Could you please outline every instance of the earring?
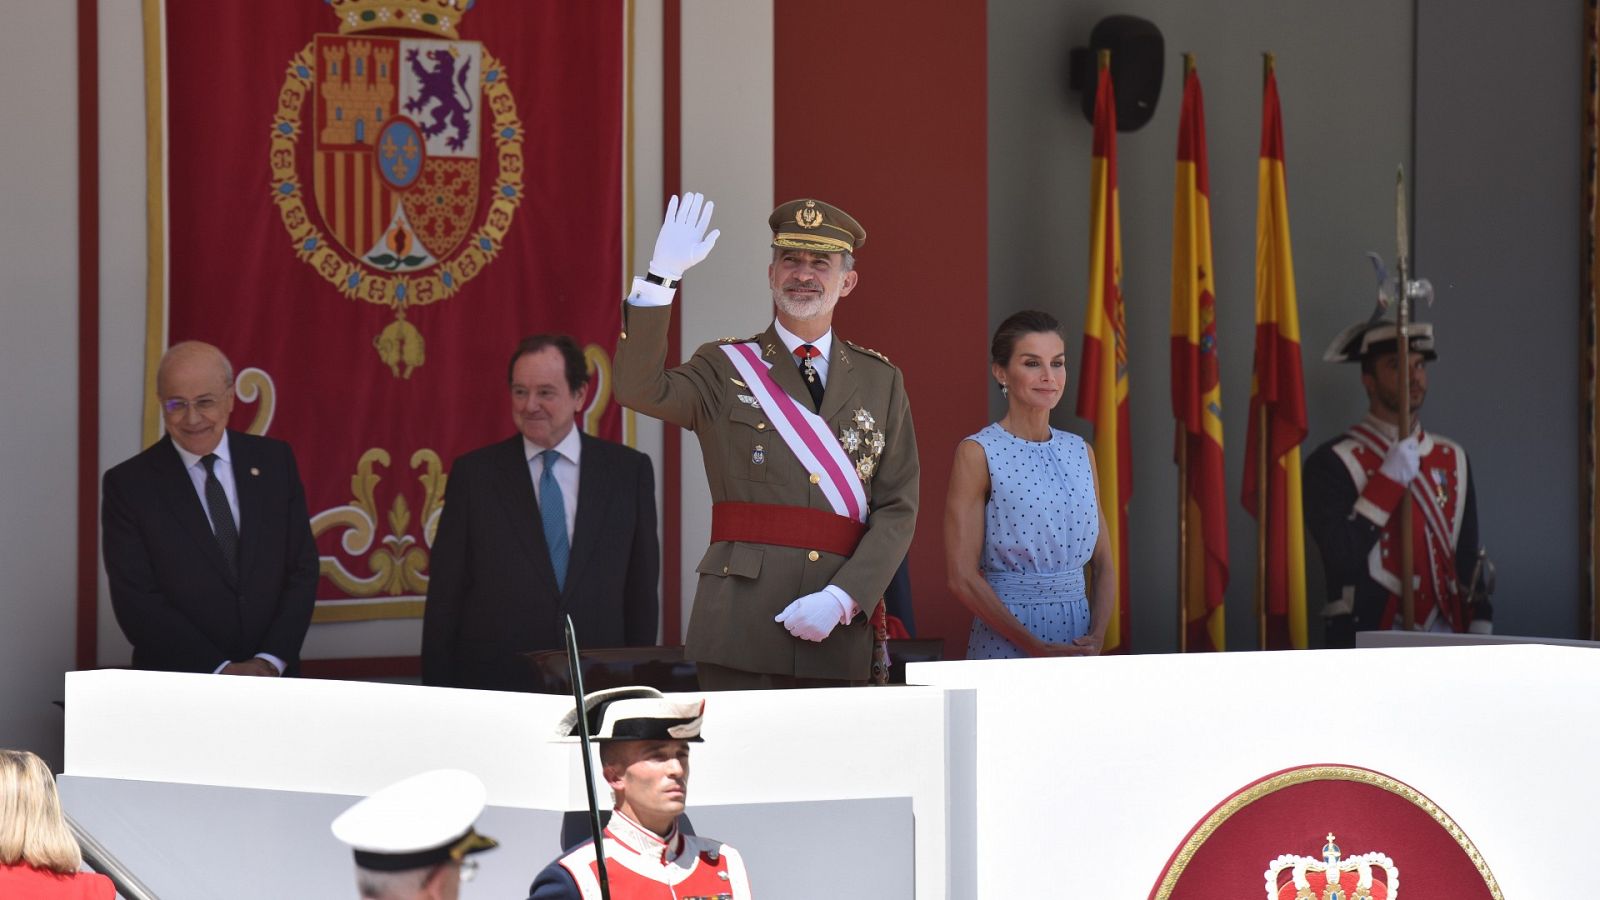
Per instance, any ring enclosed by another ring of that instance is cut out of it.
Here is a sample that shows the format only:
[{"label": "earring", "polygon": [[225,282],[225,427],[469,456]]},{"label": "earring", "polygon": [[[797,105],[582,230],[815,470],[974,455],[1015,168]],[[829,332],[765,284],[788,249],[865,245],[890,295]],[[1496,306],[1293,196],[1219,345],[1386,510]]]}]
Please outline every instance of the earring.
[{"label": "earring", "polygon": [[1008,397],[1008,387],[1005,383],[1001,383],[999,386],[1003,396]]}]

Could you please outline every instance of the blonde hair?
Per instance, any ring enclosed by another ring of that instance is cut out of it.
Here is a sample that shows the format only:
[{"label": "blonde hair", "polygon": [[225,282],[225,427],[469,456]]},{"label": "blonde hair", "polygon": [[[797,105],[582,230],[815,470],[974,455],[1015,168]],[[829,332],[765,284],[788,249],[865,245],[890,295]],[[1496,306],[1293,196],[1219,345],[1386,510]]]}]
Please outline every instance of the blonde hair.
[{"label": "blonde hair", "polygon": [[63,818],[54,778],[45,763],[32,752],[0,749],[0,864],[13,865],[22,862],[39,869],[65,874],[77,873],[82,864],[81,850]]}]

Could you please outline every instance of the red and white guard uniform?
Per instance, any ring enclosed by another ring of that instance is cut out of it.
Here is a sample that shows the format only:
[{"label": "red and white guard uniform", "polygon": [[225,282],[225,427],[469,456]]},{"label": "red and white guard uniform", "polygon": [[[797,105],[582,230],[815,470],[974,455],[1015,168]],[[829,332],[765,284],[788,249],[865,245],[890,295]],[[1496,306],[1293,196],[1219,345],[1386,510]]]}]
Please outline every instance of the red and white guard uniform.
[{"label": "red and white guard uniform", "polygon": [[[1407,489],[1379,471],[1397,433],[1395,428],[1370,416],[1316,452],[1307,462],[1307,512],[1329,573],[1331,611],[1355,612],[1359,627],[1393,628],[1399,614],[1400,575],[1399,508]],[[1414,512],[1413,547],[1414,617],[1425,631],[1466,631],[1469,615],[1459,584],[1463,537],[1476,544],[1476,529],[1466,453],[1456,442],[1418,429],[1420,470],[1410,486]],[[1330,527],[1346,532],[1337,539],[1326,537]]]},{"label": "red and white guard uniform", "polygon": [[[664,839],[620,813],[614,811],[604,833],[606,862],[611,896],[616,900],[746,900],[752,896],[743,860],[736,849],[715,840],[680,833],[676,828]],[[598,873],[592,842],[585,842],[546,868],[535,881],[530,900],[553,900],[559,898],[598,900],[601,896]]]}]

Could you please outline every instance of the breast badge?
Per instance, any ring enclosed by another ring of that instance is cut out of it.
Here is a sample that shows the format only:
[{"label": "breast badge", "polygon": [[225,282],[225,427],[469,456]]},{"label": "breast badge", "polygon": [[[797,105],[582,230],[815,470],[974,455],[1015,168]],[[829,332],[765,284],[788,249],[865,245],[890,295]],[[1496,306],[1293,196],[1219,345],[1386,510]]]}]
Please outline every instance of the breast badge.
[{"label": "breast badge", "polygon": [[858,476],[864,484],[872,477],[885,447],[885,436],[876,426],[875,418],[864,408],[858,408],[850,421],[841,426],[838,439],[841,446],[853,463]]},{"label": "breast badge", "polygon": [[765,460],[765,451],[763,445],[757,443],[752,450],[751,463],[758,466],[764,464]]},{"label": "breast badge", "polygon": [[347,297],[390,308],[396,320],[372,341],[380,361],[398,378],[408,378],[425,360],[422,334],[405,316],[406,309],[447,300],[495,260],[523,197],[523,130],[503,67],[481,42],[460,39],[461,11],[440,5],[379,3],[374,0],[326,0],[339,22],[338,34],[318,34],[289,61],[271,128],[270,189],[296,254]]}]

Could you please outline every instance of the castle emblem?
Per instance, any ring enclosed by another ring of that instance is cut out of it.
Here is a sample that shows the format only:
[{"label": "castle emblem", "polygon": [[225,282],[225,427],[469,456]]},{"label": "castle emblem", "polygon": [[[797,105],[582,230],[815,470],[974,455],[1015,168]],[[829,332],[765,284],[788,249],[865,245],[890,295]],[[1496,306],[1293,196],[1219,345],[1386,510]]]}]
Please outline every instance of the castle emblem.
[{"label": "castle emblem", "polygon": [[522,199],[523,131],[503,68],[481,42],[460,39],[458,26],[473,0],[324,0],[339,20],[338,34],[318,34],[289,62],[273,120],[270,157],[271,188],[294,252],[345,296],[392,309],[395,319],[372,339],[377,357],[396,377],[407,378],[426,360],[424,339],[405,311],[449,299],[497,257]]}]

